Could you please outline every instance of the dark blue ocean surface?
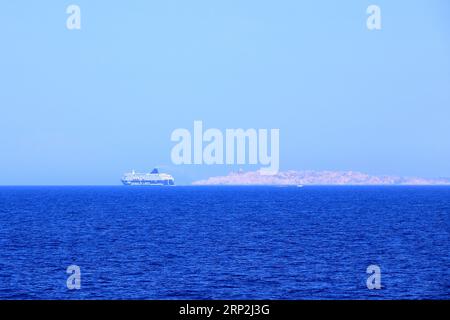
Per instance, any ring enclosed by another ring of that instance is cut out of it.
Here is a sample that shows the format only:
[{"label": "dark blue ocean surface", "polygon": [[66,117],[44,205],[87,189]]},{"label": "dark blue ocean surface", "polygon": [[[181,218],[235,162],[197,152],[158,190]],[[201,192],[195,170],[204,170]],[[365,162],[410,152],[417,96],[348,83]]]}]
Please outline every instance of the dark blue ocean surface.
[{"label": "dark blue ocean surface", "polygon": [[[0,187],[0,298],[7,299],[305,299],[450,299],[450,188],[442,187],[307,187],[301,188],[247,187]],[[366,268],[373,264],[380,266],[382,290],[368,290],[366,286]],[[81,268],[81,290],[68,290],[66,268],[74,264]]]}]

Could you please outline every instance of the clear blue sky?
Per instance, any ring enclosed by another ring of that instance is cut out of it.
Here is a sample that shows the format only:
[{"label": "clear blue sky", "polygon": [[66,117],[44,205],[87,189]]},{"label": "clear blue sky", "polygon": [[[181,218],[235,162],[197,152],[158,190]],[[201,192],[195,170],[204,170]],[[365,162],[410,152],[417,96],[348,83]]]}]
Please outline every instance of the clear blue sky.
[{"label": "clear blue sky", "polygon": [[[149,170],[155,165],[162,165],[182,183],[218,174],[224,174],[239,167],[227,166],[173,166],[169,155],[174,143],[170,141],[170,133],[177,128],[192,128],[193,120],[202,120],[207,128],[280,128],[280,169],[355,170],[376,174],[414,175],[428,177],[450,176],[450,2],[446,0],[394,1],[381,0],[365,1],[228,0],[151,1],[3,1],[0,11],[0,184],[117,184],[123,172],[132,169]],[[369,31],[366,27],[366,7],[371,4],[380,5],[382,12],[382,31]],[[77,3],[81,8],[81,30],[66,30],[66,6]],[[250,166],[245,169],[257,169],[261,166]]]}]

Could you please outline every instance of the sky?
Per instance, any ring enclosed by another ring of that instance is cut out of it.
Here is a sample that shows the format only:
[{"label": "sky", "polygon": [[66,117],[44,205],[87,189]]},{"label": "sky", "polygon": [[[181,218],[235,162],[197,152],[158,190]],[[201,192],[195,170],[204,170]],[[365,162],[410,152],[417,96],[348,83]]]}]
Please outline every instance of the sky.
[{"label": "sky", "polygon": [[[450,177],[450,2],[446,0],[390,1],[385,0],[359,1],[234,0],[150,1],[29,1],[17,0],[2,3],[0,13],[0,185],[117,185],[123,173],[130,170],[149,171],[156,165],[171,173],[180,184],[240,169],[257,170],[260,165],[174,165],[171,159],[171,133],[178,128],[193,130],[194,120],[201,120],[205,128],[232,129],[280,129],[280,170],[352,170],[375,174],[430,177]],[[368,30],[366,8],[374,3],[381,8],[382,30]],[[73,3],[81,8],[81,30],[68,30],[66,8]]]}]

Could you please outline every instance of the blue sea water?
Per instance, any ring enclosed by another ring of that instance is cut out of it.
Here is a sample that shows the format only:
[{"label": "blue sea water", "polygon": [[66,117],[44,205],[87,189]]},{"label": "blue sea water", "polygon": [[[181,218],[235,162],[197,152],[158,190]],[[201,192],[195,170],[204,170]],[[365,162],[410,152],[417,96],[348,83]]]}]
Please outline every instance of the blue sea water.
[{"label": "blue sea water", "polygon": [[[450,299],[450,187],[307,187],[301,188],[255,187],[0,187],[0,298],[7,299]],[[81,270],[81,290],[69,290],[66,285],[68,265],[78,265]],[[368,290],[366,268],[373,264],[380,266],[382,289]]]}]

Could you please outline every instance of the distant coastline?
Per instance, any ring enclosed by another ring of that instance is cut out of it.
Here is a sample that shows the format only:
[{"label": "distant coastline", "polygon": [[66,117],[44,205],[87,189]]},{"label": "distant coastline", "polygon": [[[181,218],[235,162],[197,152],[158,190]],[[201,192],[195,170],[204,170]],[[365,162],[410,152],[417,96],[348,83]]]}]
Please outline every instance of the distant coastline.
[{"label": "distant coastline", "polygon": [[291,185],[362,185],[404,185],[419,186],[442,185],[450,185],[450,178],[435,178],[405,177],[385,175],[379,176],[353,171],[297,171],[292,170],[277,173],[276,175],[262,175],[259,171],[237,172],[232,172],[225,176],[217,176],[206,179],[193,182],[193,185],[280,185],[286,186]]}]

